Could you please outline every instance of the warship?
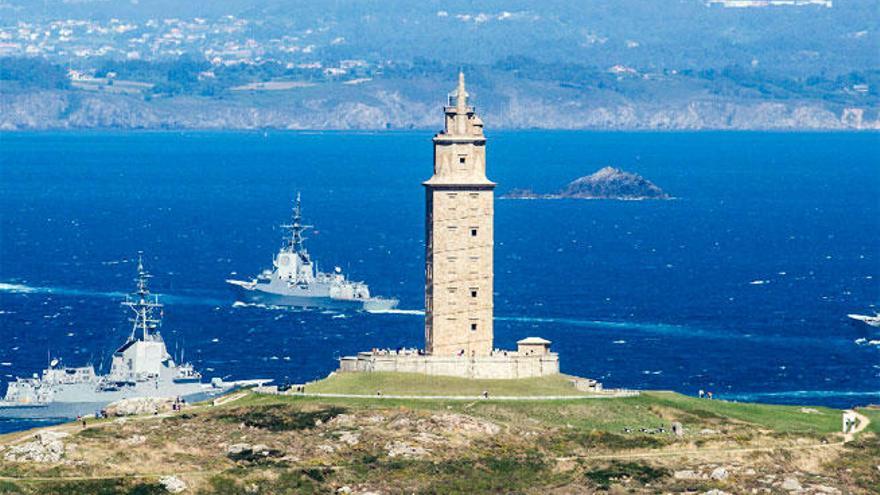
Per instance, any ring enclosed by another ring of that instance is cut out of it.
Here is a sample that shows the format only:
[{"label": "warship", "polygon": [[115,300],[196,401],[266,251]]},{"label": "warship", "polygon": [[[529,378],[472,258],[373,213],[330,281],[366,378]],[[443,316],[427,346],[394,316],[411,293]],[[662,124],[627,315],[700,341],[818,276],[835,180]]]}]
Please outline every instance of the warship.
[{"label": "warship", "polygon": [[133,312],[131,333],[123,345],[113,353],[109,375],[97,374],[93,365],[78,367],[63,366],[59,359],[52,359],[41,375],[35,374],[30,378],[19,378],[9,382],[5,396],[0,402],[0,418],[72,418],[94,413],[111,403],[122,399],[144,397],[178,398],[191,402],[222,394],[238,387],[264,383],[269,380],[258,380],[225,382],[217,377],[209,383],[203,383],[201,374],[189,363],[176,363],[168,351],[159,330],[162,314],[158,296],[151,294],[148,288],[148,274],[139,257],[138,265],[137,290],[122,303]]},{"label": "warship", "polygon": [[332,273],[325,273],[320,271],[304,246],[303,232],[312,226],[303,225],[301,211],[301,197],[297,193],[292,223],[280,226],[288,231],[281,248],[273,258],[273,269],[266,269],[255,278],[249,281],[229,279],[225,281],[231,285],[239,302],[272,306],[288,306],[308,308],[343,309],[364,310],[370,312],[386,311],[395,308],[399,300],[390,298],[372,297],[366,283],[349,280],[342,272],[341,268],[336,267]]},{"label": "warship", "polygon": [[880,327],[880,313],[877,313],[873,316],[857,314],[849,314],[846,316],[854,320],[860,321],[870,326],[875,327]]}]

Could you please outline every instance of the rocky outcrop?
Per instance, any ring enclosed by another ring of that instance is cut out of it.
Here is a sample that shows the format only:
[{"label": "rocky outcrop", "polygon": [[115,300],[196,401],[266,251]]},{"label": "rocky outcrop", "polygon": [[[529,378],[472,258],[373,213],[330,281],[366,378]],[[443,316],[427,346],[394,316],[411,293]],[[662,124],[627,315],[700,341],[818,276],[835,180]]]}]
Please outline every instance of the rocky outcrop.
[{"label": "rocky outcrop", "polygon": [[158,414],[156,413],[171,411],[174,400],[170,398],[141,397],[137,398],[122,399],[107,406],[106,410],[108,415],[113,416],[125,416],[151,414]]},{"label": "rocky outcrop", "polygon": [[170,493],[175,494],[184,492],[187,488],[187,484],[182,480],[175,476],[164,476],[159,479],[159,484],[162,485],[165,490]]},{"label": "rocky outcrop", "polygon": [[539,194],[527,189],[515,189],[502,196],[503,199],[600,199],[637,200],[652,199],[657,200],[672,199],[669,195],[650,181],[637,174],[626,172],[613,167],[605,167],[590,175],[579,178],[571,182],[558,192],[547,194]]},{"label": "rocky outcrop", "polygon": [[67,433],[50,430],[45,430],[38,433],[34,436],[32,441],[10,446],[4,456],[5,461],[20,462],[51,463],[60,462],[64,455],[67,449],[64,443],[61,439],[68,437]]}]

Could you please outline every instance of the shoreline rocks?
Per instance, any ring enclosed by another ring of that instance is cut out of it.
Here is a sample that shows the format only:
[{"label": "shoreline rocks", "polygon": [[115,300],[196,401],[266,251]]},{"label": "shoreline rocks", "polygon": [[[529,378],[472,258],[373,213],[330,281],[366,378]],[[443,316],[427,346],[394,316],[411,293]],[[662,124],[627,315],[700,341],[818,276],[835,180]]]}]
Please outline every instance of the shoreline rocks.
[{"label": "shoreline rocks", "polygon": [[144,397],[138,397],[119,400],[107,406],[106,411],[109,416],[128,416],[150,414],[154,414],[171,411],[174,400],[170,398]]}]

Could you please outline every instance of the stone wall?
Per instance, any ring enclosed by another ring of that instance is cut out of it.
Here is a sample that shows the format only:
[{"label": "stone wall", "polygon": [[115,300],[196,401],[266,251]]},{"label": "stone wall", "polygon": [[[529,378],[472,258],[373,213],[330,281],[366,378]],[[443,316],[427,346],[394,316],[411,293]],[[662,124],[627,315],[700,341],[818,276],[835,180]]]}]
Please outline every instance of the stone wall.
[{"label": "stone wall", "polygon": [[515,352],[501,353],[481,357],[421,355],[415,354],[400,354],[393,351],[385,352],[364,352],[357,355],[341,358],[339,372],[399,372],[481,379],[513,379],[553,375],[559,373],[559,361],[556,352],[542,355],[519,355]]}]

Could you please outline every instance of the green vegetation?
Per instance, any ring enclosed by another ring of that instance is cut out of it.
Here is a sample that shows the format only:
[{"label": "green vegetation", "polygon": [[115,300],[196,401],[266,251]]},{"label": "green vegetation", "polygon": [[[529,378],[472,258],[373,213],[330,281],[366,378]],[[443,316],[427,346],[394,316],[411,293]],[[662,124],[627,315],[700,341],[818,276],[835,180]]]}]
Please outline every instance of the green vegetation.
[{"label": "green vegetation", "polygon": [[305,495],[326,493],[326,489],[322,491],[320,482],[324,480],[319,471],[295,469],[291,470],[283,470],[273,479],[266,478],[257,480],[251,479],[245,481],[239,476],[218,475],[211,478],[208,486],[195,493],[209,495],[238,495],[249,492],[249,487],[255,485],[260,487],[259,493],[268,493],[274,495]]},{"label": "green vegetation", "polygon": [[740,403],[715,400],[698,399],[671,392],[646,392],[640,397],[646,404],[659,408],[668,408],[673,411],[680,411],[678,420],[686,419],[690,416],[728,421],[732,420],[749,423],[782,433],[811,433],[824,434],[837,432],[840,428],[841,411],[823,407],[784,406],[750,403]]},{"label": "green vegetation", "polygon": [[136,481],[118,480],[89,480],[85,481],[68,481],[56,483],[52,482],[26,483],[14,484],[0,481],[0,494],[17,495],[165,495],[169,493],[159,483],[145,483]]},{"label": "green vegetation", "polygon": [[880,434],[880,408],[874,407],[870,408],[863,408],[857,411],[866,416],[870,419],[871,423],[868,428],[868,432],[869,431]]},{"label": "green vegetation", "polygon": [[585,477],[595,484],[598,488],[609,489],[613,483],[619,481],[634,480],[644,484],[652,483],[671,474],[668,469],[656,468],[642,463],[613,461],[605,467],[593,469],[585,473]]},{"label": "green vegetation", "polygon": [[236,423],[240,423],[250,427],[264,429],[275,432],[309,429],[338,415],[344,413],[345,409],[338,407],[329,407],[313,411],[301,411],[288,405],[278,404],[254,409],[236,408],[218,417],[224,420]]},{"label": "green vegetation", "polygon": [[[875,425],[846,446],[838,444],[840,411],[826,408],[732,403],[691,398],[670,392],[646,392],[637,397],[549,400],[447,400],[315,397],[251,393],[221,406],[202,405],[167,418],[144,417],[124,422],[92,422],[86,430],[72,424],[64,444],[75,444],[65,464],[17,463],[0,460],[0,473],[13,478],[0,483],[0,493],[40,494],[81,493],[153,494],[159,492],[158,479],[170,473],[187,482],[189,493],[207,495],[253,493],[293,494],[332,493],[341,487],[386,493],[588,493],[598,490],[644,492],[774,489],[766,475],[799,477],[801,484],[834,486],[846,493],[869,493],[880,481],[876,465],[880,447]],[[551,390],[566,382],[563,377],[506,383],[507,391]],[[410,376],[373,376],[387,385],[418,394],[425,393]],[[354,386],[352,382],[330,379],[306,387],[321,385],[335,391]],[[729,479],[710,479],[709,474],[720,465],[729,470]],[[455,380],[442,380],[441,389],[451,394],[460,393]],[[679,438],[669,430],[675,420],[684,424],[685,434]],[[694,471],[694,479],[671,476],[677,470]],[[876,421],[880,410],[863,410]],[[805,476],[802,465],[818,466]],[[1,443],[22,438],[9,435]],[[54,482],[42,481],[51,477],[65,478]]]},{"label": "green vegetation", "polygon": [[0,58],[0,88],[5,89],[11,83],[15,83],[22,88],[49,89],[64,89],[69,87],[66,70],[60,65],[51,63],[41,58]]},{"label": "green vegetation", "polygon": [[537,479],[547,482],[560,482],[565,478],[551,472],[552,463],[535,451],[530,451],[517,455],[507,454],[448,459],[439,462],[435,461],[404,459],[384,460],[374,456],[364,456],[359,459],[349,481],[356,482],[363,479],[381,479],[391,483],[412,487],[420,487],[415,493],[438,494],[521,493],[534,486]]},{"label": "green vegetation", "polygon": [[428,396],[479,396],[486,390],[491,397],[499,396],[577,396],[586,394],[576,389],[571,381],[572,377],[560,374],[552,376],[511,380],[472,379],[405,373],[377,372],[373,373],[340,373],[307,385],[305,390],[310,393],[352,394],[371,395],[381,391],[381,395]]},{"label": "green vegetation", "polygon": [[[677,421],[694,428],[734,427],[738,425],[751,425],[783,433],[797,433],[823,435],[837,432],[840,427],[840,411],[828,408],[741,403],[694,398],[671,392],[643,392],[640,396],[623,398],[575,398],[581,393],[572,386],[565,375],[519,380],[470,380],[447,377],[429,377],[417,374],[373,373],[337,374],[306,386],[306,391],[311,393],[370,394],[380,391],[385,395],[477,396],[484,390],[490,391],[490,400],[469,401],[365,398],[316,398],[292,396],[249,396],[245,404],[301,403],[330,404],[348,407],[406,407],[433,410],[453,410],[504,422],[526,418],[555,426],[568,425],[587,430],[596,430],[619,433],[625,429],[656,428]],[[524,396],[529,395],[573,395],[572,399],[552,401],[552,408],[542,401],[493,401],[492,396]],[[872,423],[872,429],[880,422],[880,410]]]}]

